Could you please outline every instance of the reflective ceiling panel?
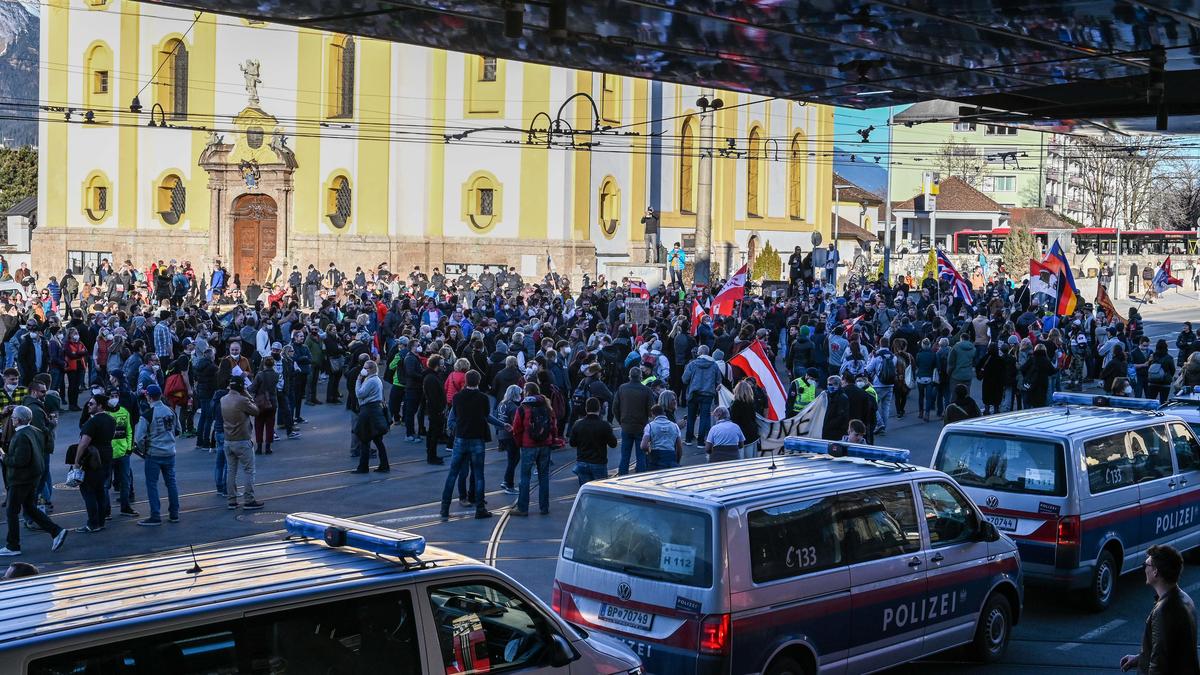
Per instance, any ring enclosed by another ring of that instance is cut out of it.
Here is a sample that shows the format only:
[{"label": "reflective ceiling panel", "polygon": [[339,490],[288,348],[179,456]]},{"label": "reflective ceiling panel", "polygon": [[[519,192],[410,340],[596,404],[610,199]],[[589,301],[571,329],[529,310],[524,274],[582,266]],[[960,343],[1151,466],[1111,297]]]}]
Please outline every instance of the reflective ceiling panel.
[{"label": "reflective ceiling panel", "polygon": [[[876,107],[939,98],[1011,112],[997,118],[1150,117],[1200,112],[1200,12],[1200,0],[1119,1],[1005,0],[850,2],[839,0],[547,0],[507,3],[497,0],[143,0],[152,4],[166,4],[491,56],[859,108]],[[505,9],[509,6],[524,10],[521,38],[505,38]],[[1162,83],[1162,95],[1147,93],[1157,81]]]}]

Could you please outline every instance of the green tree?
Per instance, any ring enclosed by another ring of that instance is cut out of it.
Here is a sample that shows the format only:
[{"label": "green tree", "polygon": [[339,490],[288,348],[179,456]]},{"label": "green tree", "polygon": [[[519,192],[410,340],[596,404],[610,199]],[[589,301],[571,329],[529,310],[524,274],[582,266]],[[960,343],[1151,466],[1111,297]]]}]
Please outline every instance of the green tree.
[{"label": "green tree", "polygon": [[32,147],[0,148],[0,210],[7,209],[22,199],[37,194],[38,184],[38,159],[37,150]]},{"label": "green tree", "polygon": [[1005,240],[1003,248],[1003,258],[1009,274],[1013,279],[1019,279],[1023,274],[1021,270],[1028,270],[1028,260],[1041,260],[1040,245],[1027,225],[1021,222],[1021,224],[1011,225],[1009,235]]},{"label": "green tree", "polygon": [[751,270],[751,278],[755,280],[779,280],[781,275],[782,267],[782,262],[778,251],[774,249],[768,241],[757,255]]}]

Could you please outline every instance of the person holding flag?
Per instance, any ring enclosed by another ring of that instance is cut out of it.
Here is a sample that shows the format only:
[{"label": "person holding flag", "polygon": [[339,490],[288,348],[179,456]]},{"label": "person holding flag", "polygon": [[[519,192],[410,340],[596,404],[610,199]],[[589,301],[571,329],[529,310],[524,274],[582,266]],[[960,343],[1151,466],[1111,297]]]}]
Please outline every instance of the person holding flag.
[{"label": "person holding flag", "polygon": [[953,265],[943,251],[936,250],[936,259],[937,272],[939,277],[949,282],[953,296],[961,299],[968,305],[974,305],[974,297],[969,283]]},{"label": "person holding flag", "polygon": [[[1074,280],[1071,269],[1064,252],[1057,238],[1041,263],[1042,267],[1057,277],[1057,302],[1055,310],[1055,314],[1059,316],[1069,316],[1074,314],[1078,302],[1079,292]],[[1031,278],[1033,273],[1031,259]]]},{"label": "person holding flag", "polygon": [[1181,287],[1183,283],[1181,279],[1174,277],[1171,270],[1171,257],[1170,254],[1158,268],[1152,278],[1151,286],[1147,293],[1146,301],[1153,303],[1153,296],[1161,295],[1172,286]]}]

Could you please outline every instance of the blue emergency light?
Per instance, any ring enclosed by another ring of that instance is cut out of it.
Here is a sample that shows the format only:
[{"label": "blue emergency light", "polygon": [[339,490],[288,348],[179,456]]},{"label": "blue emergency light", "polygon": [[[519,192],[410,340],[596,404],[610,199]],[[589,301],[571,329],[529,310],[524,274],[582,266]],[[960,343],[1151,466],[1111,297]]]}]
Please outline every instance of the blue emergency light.
[{"label": "blue emergency light", "polygon": [[285,529],[290,536],[321,540],[333,548],[346,547],[398,558],[415,558],[424,552],[426,542],[422,536],[391,529],[315,513],[302,512],[285,516]]},{"label": "blue emergency light", "polygon": [[1157,399],[1148,399],[1076,393],[1056,392],[1051,395],[1051,403],[1063,405],[1073,404],[1078,405],[1150,411],[1158,410],[1160,405]]},{"label": "blue emergency light", "polygon": [[908,463],[911,455],[908,450],[902,449],[799,437],[790,436],[785,438],[783,446],[786,452],[795,453],[828,454],[838,456],[846,456],[875,461],[899,463]]}]

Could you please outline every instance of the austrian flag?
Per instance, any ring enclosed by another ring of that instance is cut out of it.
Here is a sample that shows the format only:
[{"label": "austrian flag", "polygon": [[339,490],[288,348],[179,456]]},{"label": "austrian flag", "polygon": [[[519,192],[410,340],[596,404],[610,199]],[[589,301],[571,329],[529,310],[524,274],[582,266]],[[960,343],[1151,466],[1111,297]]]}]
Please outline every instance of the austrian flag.
[{"label": "austrian flag", "polygon": [[699,301],[694,299],[691,311],[691,317],[690,334],[694,336],[697,332],[699,326],[706,313]]},{"label": "austrian flag", "polygon": [[761,388],[766,392],[768,400],[768,407],[766,418],[771,421],[777,421],[786,417],[786,406],[787,396],[782,384],[761,341],[756,340],[728,361],[729,365],[738,368],[749,377],[756,381]]}]

